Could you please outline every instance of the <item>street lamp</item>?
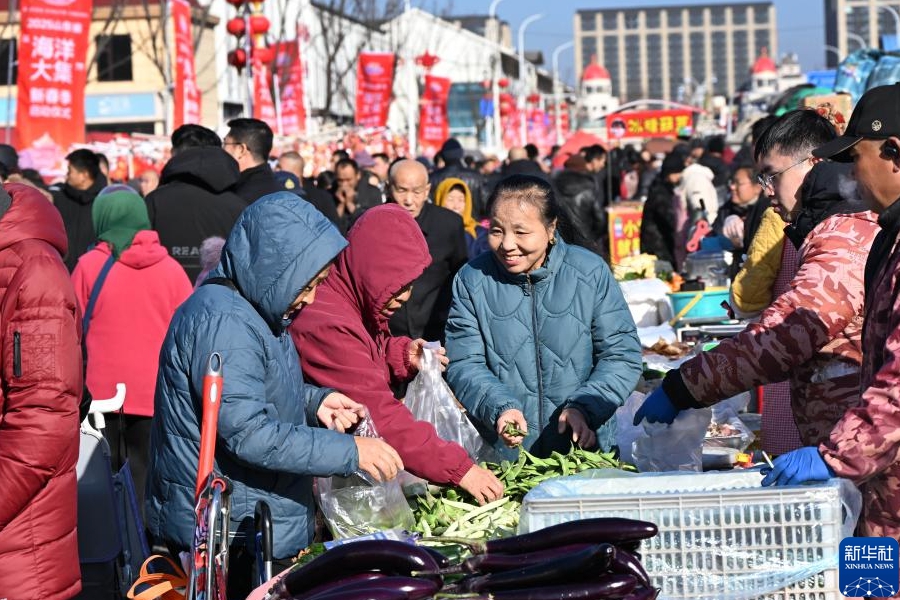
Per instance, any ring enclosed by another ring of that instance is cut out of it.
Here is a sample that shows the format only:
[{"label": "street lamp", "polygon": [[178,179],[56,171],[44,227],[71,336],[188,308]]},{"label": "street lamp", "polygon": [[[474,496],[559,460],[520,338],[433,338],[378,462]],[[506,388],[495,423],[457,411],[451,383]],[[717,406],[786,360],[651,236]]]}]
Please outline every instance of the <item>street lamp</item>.
[{"label": "street lamp", "polygon": [[520,137],[522,146],[526,145],[527,141],[527,124],[524,113],[525,103],[525,98],[527,94],[527,86],[525,74],[525,63],[524,36],[527,26],[545,16],[542,14],[532,14],[523,21],[518,30],[519,62],[519,81],[520,85],[518,103],[519,107],[520,129]]},{"label": "street lamp", "polygon": [[562,137],[560,113],[561,95],[560,89],[562,86],[559,77],[559,56],[561,52],[574,47],[574,40],[560,45],[555,48],[552,53],[553,76],[554,94],[556,144],[562,144]]},{"label": "street lamp", "polygon": [[495,59],[494,72],[492,79],[492,101],[493,105],[492,126],[492,132],[493,144],[499,152],[502,148],[503,144],[500,112],[499,103],[499,80],[502,76],[502,56],[500,26],[496,19],[496,12],[497,6],[504,0],[493,0],[489,8],[489,17],[496,27],[496,48],[497,50]]},{"label": "street lamp", "polygon": [[[838,48],[834,46],[829,45],[825,45],[824,48],[827,52],[831,52],[837,56],[837,62],[840,63],[842,58],[842,54]],[[827,64],[827,58],[826,61]]]},{"label": "street lamp", "polygon": [[895,30],[896,42],[900,45],[900,14],[895,9],[890,6],[884,5],[879,4],[877,8],[885,10],[889,12],[892,16],[894,20],[895,24]]},{"label": "street lamp", "polygon": [[868,42],[861,36],[857,34],[850,32],[846,33],[847,38],[853,40],[859,44],[861,49],[865,49],[869,47]]}]

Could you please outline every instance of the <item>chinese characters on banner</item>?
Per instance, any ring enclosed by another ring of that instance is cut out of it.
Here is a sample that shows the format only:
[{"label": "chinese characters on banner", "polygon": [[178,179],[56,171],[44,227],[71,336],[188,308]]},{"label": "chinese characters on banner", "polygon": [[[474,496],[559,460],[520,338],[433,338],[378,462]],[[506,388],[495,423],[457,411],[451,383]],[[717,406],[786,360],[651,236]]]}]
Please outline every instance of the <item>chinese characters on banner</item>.
[{"label": "chinese characters on banner", "polygon": [[447,110],[448,100],[451,83],[448,78],[426,75],[425,80],[423,97],[420,106],[419,144],[425,154],[433,155],[449,136],[449,126]]},{"label": "chinese characters on banner", "polygon": [[625,257],[640,254],[640,233],[642,218],[642,203],[621,202],[615,206],[608,208],[608,215],[610,250],[610,264],[616,265]]},{"label": "chinese characters on banner", "polygon": [[274,132],[281,133],[278,127],[276,111],[270,87],[271,78],[268,65],[257,59],[253,61],[254,100],[253,105],[253,117],[267,123]]},{"label": "chinese characters on banner", "polygon": [[20,145],[49,159],[50,164],[35,167],[52,167],[54,162],[60,160],[71,144],[84,142],[85,128],[84,92],[86,83],[86,57],[92,10],[92,0],[21,0],[21,35],[17,84],[18,97],[16,124]]},{"label": "chinese characters on banner", "polygon": [[393,53],[370,53],[364,52],[359,54],[357,72],[356,109],[356,124],[362,127],[384,127],[387,123],[388,112],[392,95],[394,62],[395,58]]},{"label": "chinese characters on banner", "polygon": [[649,111],[637,111],[619,113],[606,117],[609,139],[634,138],[675,137],[681,132],[693,126],[693,113],[689,110],[653,110]]},{"label": "chinese characters on banner", "polygon": [[284,135],[293,135],[305,132],[306,120],[306,113],[304,103],[304,69],[300,52],[300,40],[279,43],[276,47],[276,65],[278,81],[282,83],[280,94],[282,131]]},{"label": "chinese characters on banner", "polygon": [[195,67],[191,23],[191,8],[187,0],[172,0],[171,7],[174,26],[175,52],[174,110],[173,128],[177,128],[186,123],[199,123],[201,116],[201,93],[197,84]]}]

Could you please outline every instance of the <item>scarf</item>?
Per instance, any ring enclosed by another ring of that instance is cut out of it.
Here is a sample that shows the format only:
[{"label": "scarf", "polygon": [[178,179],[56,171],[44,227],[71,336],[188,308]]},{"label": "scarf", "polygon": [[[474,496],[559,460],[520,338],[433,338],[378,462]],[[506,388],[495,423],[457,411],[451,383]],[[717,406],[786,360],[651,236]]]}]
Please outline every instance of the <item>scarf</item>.
[{"label": "scarf", "polygon": [[444,207],[448,195],[452,187],[459,185],[463,188],[465,197],[465,208],[461,215],[466,232],[473,238],[477,237],[476,227],[477,223],[472,216],[472,200],[471,193],[467,185],[462,179],[454,178],[448,178],[440,182],[435,193],[435,199],[434,204],[440,207]]},{"label": "scarf", "polygon": [[106,242],[110,245],[113,256],[118,260],[122,253],[130,247],[134,237],[138,231],[151,229],[145,202],[137,192],[118,189],[114,191],[98,194],[92,205],[92,218],[94,229],[97,234],[98,239]]}]

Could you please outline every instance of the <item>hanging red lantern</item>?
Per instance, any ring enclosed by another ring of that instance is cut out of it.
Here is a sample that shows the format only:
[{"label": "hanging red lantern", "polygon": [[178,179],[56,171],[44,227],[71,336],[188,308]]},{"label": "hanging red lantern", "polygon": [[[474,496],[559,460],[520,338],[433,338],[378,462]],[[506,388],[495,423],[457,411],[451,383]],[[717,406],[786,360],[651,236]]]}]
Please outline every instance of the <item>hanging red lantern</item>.
[{"label": "hanging red lantern", "polygon": [[423,67],[427,70],[429,70],[435,66],[440,60],[438,56],[431,54],[427,51],[424,54],[417,56],[415,60],[416,64]]},{"label": "hanging red lantern", "polygon": [[244,19],[240,17],[234,17],[227,22],[226,26],[226,30],[232,35],[239,38],[243,36],[246,30],[246,25]]},{"label": "hanging red lantern", "polygon": [[530,103],[535,104],[539,103],[541,98],[540,94],[535,93],[531,93],[527,98],[527,101]]},{"label": "hanging red lantern", "polygon": [[228,53],[228,63],[236,68],[240,71],[246,66],[247,62],[247,56],[246,51],[242,48],[238,48],[233,50]]},{"label": "hanging red lantern", "polygon": [[251,53],[251,57],[255,62],[268,63],[274,59],[274,50],[266,46],[257,46],[252,48]]},{"label": "hanging red lantern", "polygon": [[509,80],[506,78],[500,78],[498,82],[499,87],[504,89],[508,87],[509,85]]},{"label": "hanging red lantern", "polygon": [[267,17],[261,14],[254,14],[249,17],[251,33],[256,35],[259,34],[265,34],[270,29],[270,22]]}]

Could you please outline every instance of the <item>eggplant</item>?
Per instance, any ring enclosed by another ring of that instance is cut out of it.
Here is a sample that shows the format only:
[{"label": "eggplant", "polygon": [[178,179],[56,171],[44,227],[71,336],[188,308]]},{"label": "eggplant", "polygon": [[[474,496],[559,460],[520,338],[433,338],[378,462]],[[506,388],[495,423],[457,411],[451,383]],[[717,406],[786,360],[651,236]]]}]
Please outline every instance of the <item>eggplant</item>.
[{"label": "eggplant", "polygon": [[350,575],[372,571],[377,571],[390,575],[409,575],[414,571],[434,572],[438,570],[438,565],[429,553],[421,547],[394,540],[363,540],[342,545],[330,550],[284,577],[276,586],[275,593],[278,597],[291,597],[300,595],[324,583],[345,578]]},{"label": "eggplant", "polygon": [[460,581],[460,587],[467,592],[496,591],[554,584],[569,580],[583,580],[599,572],[605,572],[609,567],[615,548],[609,544],[599,544],[571,553],[559,555],[555,558],[517,569],[473,577]]},{"label": "eggplant", "polygon": [[372,589],[391,590],[399,590],[405,594],[404,598],[411,600],[422,600],[432,597],[441,588],[440,584],[430,579],[414,577],[394,576],[386,576],[375,580],[366,580],[350,582],[345,585],[336,585],[323,592],[308,596],[304,596],[304,600],[317,600],[320,596],[334,594],[340,592],[354,592]]},{"label": "eggplant", "polygon": [[373,588],[371,589],[359,589],[350,591],[344,590],[339,590],[331,593],[314,596],[314,600],[407,600],[406,593],[398,589],[389,589]]},{"label": "eggplant", "polygon": [[620,599],[624,598],[637,586],[637,581],[633,576],[625,575],[608,575],[597,581],[585,582],[577,582],[525,589],[508,590],[491,592],[488,596],[493,600],[597,600]]},{"label": "eggplant", "polygon": [[660,592],[660,589],[651,587],[641,587],[639,586],[622,599],[625,600],[655,600]]},{"label": "eggplant", "polygon": [[303,600],[306,600],[311,597],[331,592],[342,587],[357,584],[363,582],[372,587],[376,587],[377,580],[389,577],[383,573],[375,571],[364,572],[352,574],[334,581],[329,581],[308,590],[298,597]]},{"label": "eggplant", "polygon": [[451,561],[448,556],[433,548],[428,546],[419,546],[429,553],[441,569],[445,569],[450,567]]},{"label": "eggplant", "polygon": [[649,522],[622,518],[593,518],[572,521],[552,526],[526,534],[471,544],[473,552],[477,554],[487,553],[518,554],[578,543],[601,544],[599,543],[625,544],[653,537],[658,533],[657,525]]},{"label": "eggplant", "polygon": [[610,569],[614,572],[620,574],[629,574],[635,576],[641,585],[647,587],[652,587],[649,576],[639,560],[631,553],[621,548],[615,548],[610,565]]},{"label": "eggplant", "polygon": [[591,544],[574,544],[520,554],[482,554],[473,556],[461,562],[459,571],[471,574],[482,573],[495,573],[524,567],[560,557],[592,546]]}]

